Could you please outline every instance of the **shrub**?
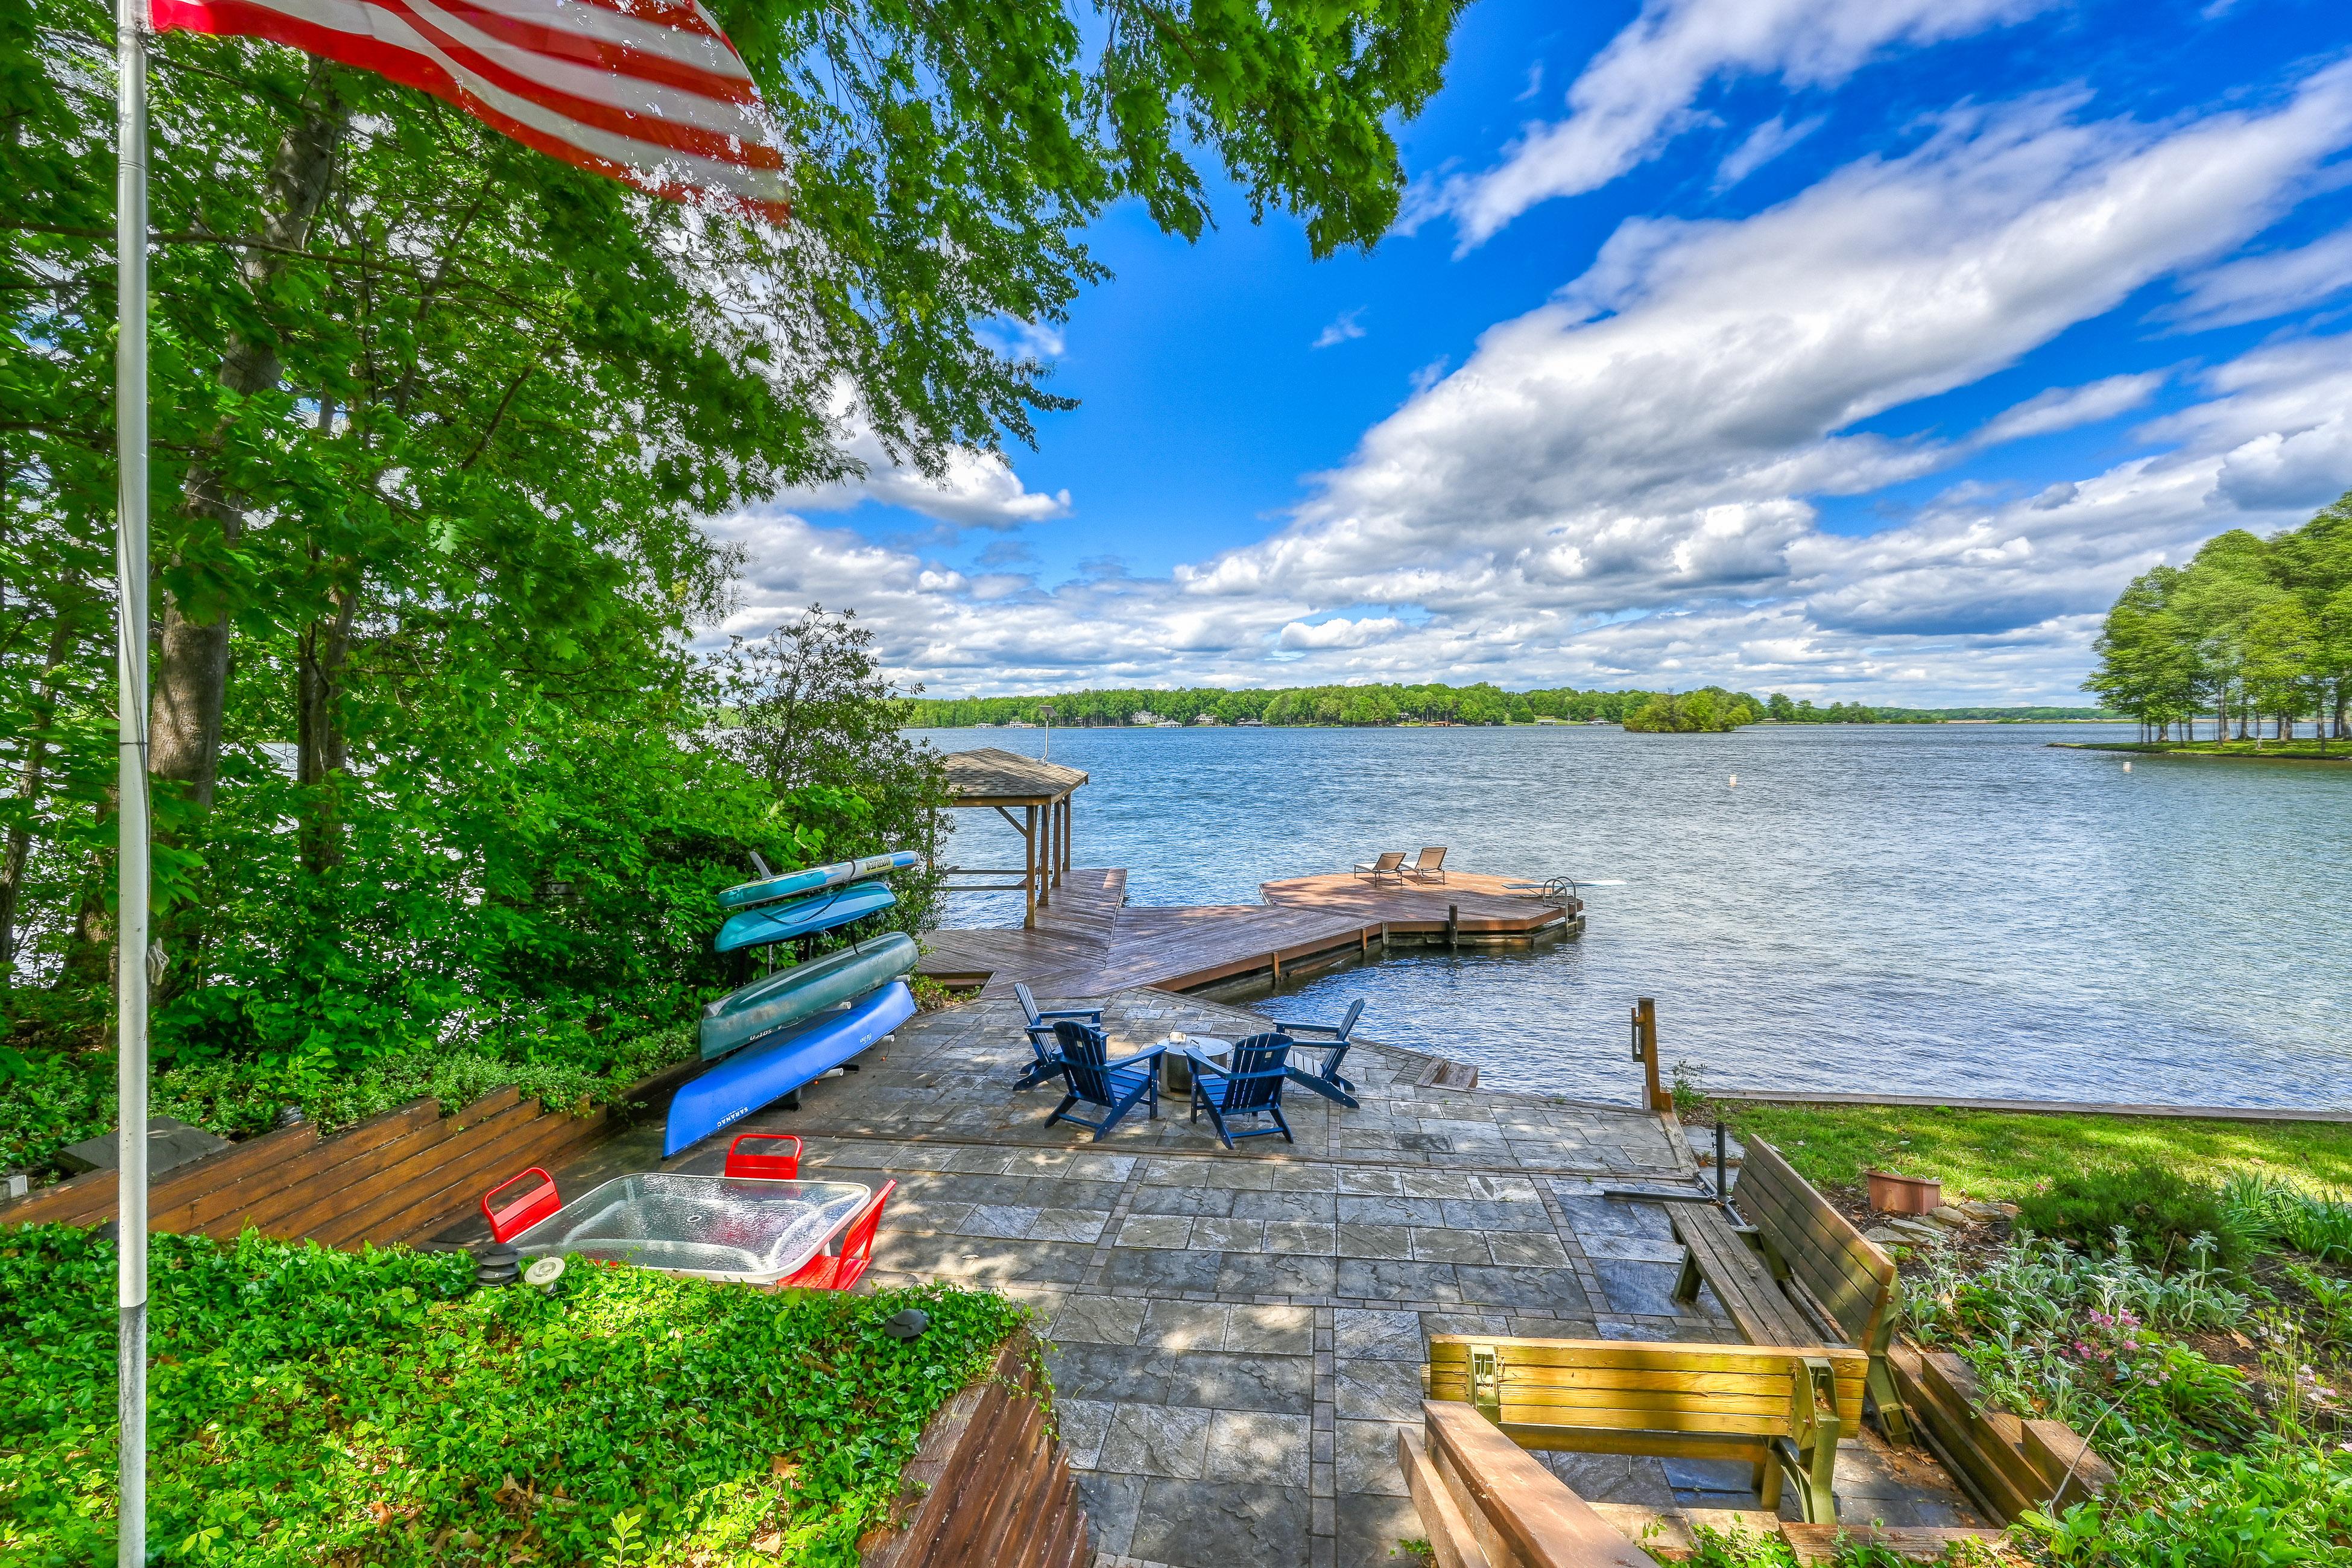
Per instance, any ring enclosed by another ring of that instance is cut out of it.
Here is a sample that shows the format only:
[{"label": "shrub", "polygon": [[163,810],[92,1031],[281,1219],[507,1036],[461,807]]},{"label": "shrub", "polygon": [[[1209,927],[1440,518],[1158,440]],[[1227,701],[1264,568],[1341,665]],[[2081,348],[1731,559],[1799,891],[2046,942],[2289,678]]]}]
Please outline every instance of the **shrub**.
[{"label": "shrub", "polygon": [[2322,1261],[2352,1265],[2352,1204],[2334,1197],[2317,1197],[2284,1181],[2247,1173],[2231,1179],[2220,1191],[2220,1203],[2230,1224],[2256,1245],[2267,1248],[2288,1247]]},{"label": "shrub", "polygon": [[[230,1246],[162,1234],[152,1238],[149,1531],[156,1561],[275,1568],[332,1563],[611,1563],[618,1542],[634,1568],[728,1561],[848,1568],[859,1533],[886,1518],[924,1424],[954,1392],[977,1377],[1026,1313],[1001,1296],[944,1288],[793,1300],[632,1268],[573,1266],[549,1292],[523,1287],[472,1292],[469,1258],[394,1250],[350,1254],[247,1237]],[[115,1447],[113,1246],[68,1226],[0,1230],[0,1562],[37,1568],[112,1560]],[[882,1321],[911,1303],[930,1315],[929,1332],[904,1344],[885,1334]]]},{"label": "shrub", "polygon": [[2060,1178],[2046,1190],[2022,1198],[2016,1224],[2037,1234],[2063,1238],[2090,1251],[2116,1251],[2122,1243],[2139,1258],[2166,1271],[2189,1260],[2195,1240],[2210,1237],[2213,1259],[2231,1270],[2242,1266],[2250,1249],[2245,1233],[2231,1222],[2214,1190],[2192,1183],[2163,1167],[2144,1163],[2128,1168],[2092,1170]]}]

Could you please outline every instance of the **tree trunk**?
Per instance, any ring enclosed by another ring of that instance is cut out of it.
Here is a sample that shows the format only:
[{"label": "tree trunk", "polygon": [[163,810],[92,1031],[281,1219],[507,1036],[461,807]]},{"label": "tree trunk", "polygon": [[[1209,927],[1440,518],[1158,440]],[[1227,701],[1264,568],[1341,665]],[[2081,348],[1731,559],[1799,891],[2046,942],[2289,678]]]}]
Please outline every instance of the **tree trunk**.
[{"label": "tree trunk", "polygon": [[[216,778],[229,658],[229,622],[225,605],[199,606],[196,614],[166,595],[151,707],[150,766],[153,775],[184,784],[198,807],[209,808]],[[272,246],[300,248],[326,192],[347,118],[329,62],[314,59],[306,89],[302,121],[284,135],[265,187],[261,239]],[[243,512],[209,456],[201,453],[186,470],[183,507],[192,517],[217,527],[223,543],[233,545],[242,537]],[[240,396],[251,396],[277,384],[279,365],[274,343],[232,333],[216,375],[221,386]],[[247,249],[241,252],[240,269],[248,287],[259,294],[289,259],[280,251]],[[226,422],[207,443],[212,453],[224,445],[229,433]]]},{"label": "tree trunk", "polygon": [[315,875],[330,870],[340,859],[339,792],[347,766],[347,743],[341,713],[341,677],[348,658],[356,603],[354,595],[338,593],[336,617],[304,627],[298,650],[298,783],[305,787],[305,817],[301,830],[301,854],[305,869]]},{"label": "tree trunk", "polygon": [[[55,989],[62,992],[110,989],[114,978],[113,930],[107,905],[108,871],[115,863],[111,856],[94,856],[90,874],[85,880],[78,899],[73,933],[68,940]],[[103,829],[115,816],[115,789],[110,784],[96,808],[97,824]]]},{"label": "tree trunk", "polygon": [[[26,816],[11,826],[0,853],[0,994],[13,984],[16,950],[16,919],[32,837],[30,816],[45,778],[47,744],[46,736],[37,732],[28,738],[17,787],[18,797],[26,803]],[[36,731],[44,731],[54,715],[56,700],[55,682],[74,640],[71,612],[61,609],[52,632],[34,700]]]}]

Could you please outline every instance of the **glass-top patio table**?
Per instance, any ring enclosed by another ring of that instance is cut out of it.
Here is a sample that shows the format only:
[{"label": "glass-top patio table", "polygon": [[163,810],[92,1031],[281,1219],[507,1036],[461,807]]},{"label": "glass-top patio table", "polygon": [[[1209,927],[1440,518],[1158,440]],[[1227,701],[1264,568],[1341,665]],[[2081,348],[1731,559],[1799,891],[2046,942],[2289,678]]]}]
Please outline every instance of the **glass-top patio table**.
[{"label": "glass-top patio table", "polygon": [[848,1182],[760,1179],[649,1173],[626,1175],[605,1182],[513,1237],[509,1245],[526,1257],[564,1254],[737,1283],[772,1285],[803,1268],[872,1196],[868,1185]]}]

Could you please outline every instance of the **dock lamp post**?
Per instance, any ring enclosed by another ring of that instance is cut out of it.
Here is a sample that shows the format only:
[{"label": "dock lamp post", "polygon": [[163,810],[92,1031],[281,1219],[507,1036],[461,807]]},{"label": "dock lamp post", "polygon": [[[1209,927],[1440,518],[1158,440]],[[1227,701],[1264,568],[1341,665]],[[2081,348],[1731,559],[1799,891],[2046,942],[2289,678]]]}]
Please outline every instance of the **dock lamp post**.
[{"label": "dock lamp post", "polygon": [[1056,710],[1050,704],[1040,705],[1039,711],[1044,721],[1045,731],[1041,761],[1050,761],[1050,741],[1051,721]]}]

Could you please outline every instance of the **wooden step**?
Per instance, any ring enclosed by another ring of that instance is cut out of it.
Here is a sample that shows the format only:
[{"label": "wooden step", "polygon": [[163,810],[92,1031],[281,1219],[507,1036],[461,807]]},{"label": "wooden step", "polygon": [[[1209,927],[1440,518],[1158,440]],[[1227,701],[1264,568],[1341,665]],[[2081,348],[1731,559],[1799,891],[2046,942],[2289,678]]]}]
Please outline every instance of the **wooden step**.
[{"label": "wooden step", "polygon": [[1891,1527],[1883,1525],[1782,1522],[1778,1527],[1801,1568],[1835,1563],[1840,1539],[1862,1540],[1893,1552],[1909,1561],[1929,1563],[1947,1562],[1955,1545],[1963,1542],[2000,1542],[2005,1532],[1996,1530],[1932,1527]]}]

